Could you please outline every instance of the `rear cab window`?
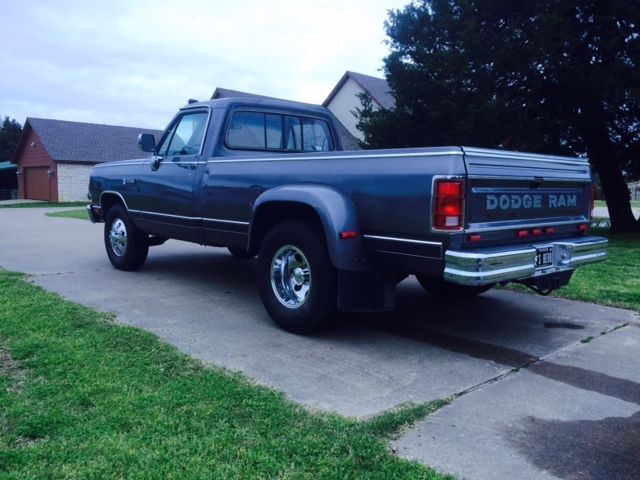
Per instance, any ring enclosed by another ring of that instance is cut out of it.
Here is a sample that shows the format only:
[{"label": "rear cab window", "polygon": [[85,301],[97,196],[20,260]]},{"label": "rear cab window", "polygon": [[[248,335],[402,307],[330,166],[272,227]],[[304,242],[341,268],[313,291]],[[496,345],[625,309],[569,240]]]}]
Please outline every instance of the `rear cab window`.
[{"label": "rear cab window", "polygon": [[319,118],[287,114],[253,111],[238,110],[232,113],[225,136],[226,147],[233,149],[268,151],[295,152],[322,152],[336,150],[329,125],[325,120]]}]

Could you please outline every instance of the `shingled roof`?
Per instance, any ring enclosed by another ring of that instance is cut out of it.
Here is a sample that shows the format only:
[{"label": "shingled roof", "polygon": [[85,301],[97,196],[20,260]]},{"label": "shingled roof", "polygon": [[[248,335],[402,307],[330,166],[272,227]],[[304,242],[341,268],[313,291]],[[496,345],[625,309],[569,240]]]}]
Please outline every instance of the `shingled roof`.
[{"label": "shingled roof", "polygon": [[140,133],[152,133],[158,139],[163,131],[138,128],[48,119],[34,118],[27,118],[24,131],[12,162],[17,163],[17,155],[22,149],[27,137],[27,132],[29,128],[34,130],[51,158],[55,161],[95,164],[110,161],[138,158],[144,155],[137,146],[137,138]]},{"label": "shingled roof", "polygon": [[346,72],[334,88],[322,105],[326,107],[342,87],[346,81],[350,78],[356,82],[362,89],[370,95],[374,102],[384,109],[391,109],[395,107],[395,100],[390,92],[391,90],[386,80],[379,78],[350,71]]},{"label": "shingled roof", "polygon": [[[328,112],[333,119],[334,124],[344,150],[355,150],[360,149],[359,142],[335,116],[329,109]],[[255,94],[229,89],[217,87],[212,95],[211,99],[238,97],[245,98],[259,98],[277,100],[283,100],[278,98]],[[286,100],[292,103],[298,104],[302,106],[311,104]]]},{"label": "shingled roof", "polygon": [[[280,100],[284,100],[275,97],[267,96],[256,94],[230,89],[219,87],[217,87],[214,92],[211,98],[212,100],[216,99],[225,98],[256,98],[261,99]],[[291,102],[296,104],[305,105],[311,105],[301,102]]]}]

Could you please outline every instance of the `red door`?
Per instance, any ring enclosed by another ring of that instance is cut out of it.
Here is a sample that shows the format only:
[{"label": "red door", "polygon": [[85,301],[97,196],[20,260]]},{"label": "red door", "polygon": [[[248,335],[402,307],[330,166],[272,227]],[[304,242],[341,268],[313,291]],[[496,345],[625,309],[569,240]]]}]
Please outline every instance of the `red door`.
[{"label": "red door", "polygon": [[31,167],[24,169],[25,173],[25,198],[27,199],[51,201],[50,183],[48,173],[48,167]]}]

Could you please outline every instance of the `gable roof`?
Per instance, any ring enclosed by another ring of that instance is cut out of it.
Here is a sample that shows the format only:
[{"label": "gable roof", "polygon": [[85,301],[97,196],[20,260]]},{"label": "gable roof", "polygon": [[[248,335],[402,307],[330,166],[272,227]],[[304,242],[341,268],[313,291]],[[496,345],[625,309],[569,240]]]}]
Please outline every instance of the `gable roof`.
[{"label": "gable roof", "polygon": [[27,118],[25,127],[12,161],[16,164],[29,132],[31,129],[36,133],[52,160],[92,164],[125,159],[138,158],[144,155],[137,146],[137,138],[140,133],[152,133],[158,138],[162,131],[129,127],[66,121],[53,119]]},{"label": "gable roof", "polygon": [[[327,113],[331,116],[342,145],[343,150],[355,150],[360,149],[360,147],[358,139],[352,135],[330,110],[326,109]],[[258,98],[274,100],[283,100],[277,98],[229,89],[217,87],[214,92],[211,98],[213,100],[223,98],[231,98],[235,97],[248,98]],[[297,104],[301,106],[312,106],[317,108],[318,105],[286,100],[284,100],[290,103]]]},{"label": "gable roof", "polygon": [[[243,98],[258,98],[276,100],[284,100],[274,97],[261,95],[230,89],[219,87],[217,87],[212,95],[211,99],[230,98],[236,97]],[[303,105],[308,105],[301,102],[293,102]]]},{"label": "gable roof", "polygon": [[332,100],[346,82],[350,79],[354,80],[365,92],[369,94],[374,101],[383,109],[391,109],[395,107],[395,100],[391,93],[390,87],[386,80],[379,78],[350,71],[346,71],[342,78],[341,78],[322,105],[327,106]]}]

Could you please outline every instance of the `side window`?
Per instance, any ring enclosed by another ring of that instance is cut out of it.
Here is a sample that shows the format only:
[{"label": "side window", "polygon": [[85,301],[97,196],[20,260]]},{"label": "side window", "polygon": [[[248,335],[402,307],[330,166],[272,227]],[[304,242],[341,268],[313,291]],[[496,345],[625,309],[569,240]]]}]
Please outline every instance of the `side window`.
[{"label": "side window", "polygon": [[266,147],[269,149],[282,149],[282,115],[274,114],[266,114],[266,120],[265,124],[266,134]]},{"label": "side window", "polygon": [[296,116],[285,116],[285,126],[284,130],[285,138],[284,144],[286,150],[302,150],[302,134],[301,129],[300,118]]},{"label": "side window", "polygon": [[326,121],[320,119],[272,113],[249,111],[238,111],[233,114],[226,133],[226,145],[232,148],[260,150],[298,151],[317,152],[335,150],[329,127]]},{"label": "side window", "polygon": [[234,148],[257,149],[266,150],[271,149],[278,150],[282,150],[282,115],[276,114],[270,114],[259,112],[240,112],[234,113],[229,125],[226,136],[226,142],[228,146]]},{"label": "side window", "polygon": [[207,116],[207,112],[196,112],[183,115],[165,138],[163,144],[160,146],[158,151],[161,156],[197,155],[200,151],[206,127]]},{"label": "side window", "polygon": [[177,122],[172,125],[170,129],[163,138],[157,147],[158,155],[162,156],[166,156],[170,141],[174,133],[177,126]]},{"label": "side window", "polygon": [[302,118],[302,140],[303,138],[302,150],[314,152],[328,151],[333,150],[333,144],[329,128],[326,122],[318,119],[310,118]]},{"label": "side window", "polygon": [[226,140],[229,146],[239,148],[251,148],[249,149],[265,148],[265,114],[257,112],[236,112],[233,116],[228,128]]}]

